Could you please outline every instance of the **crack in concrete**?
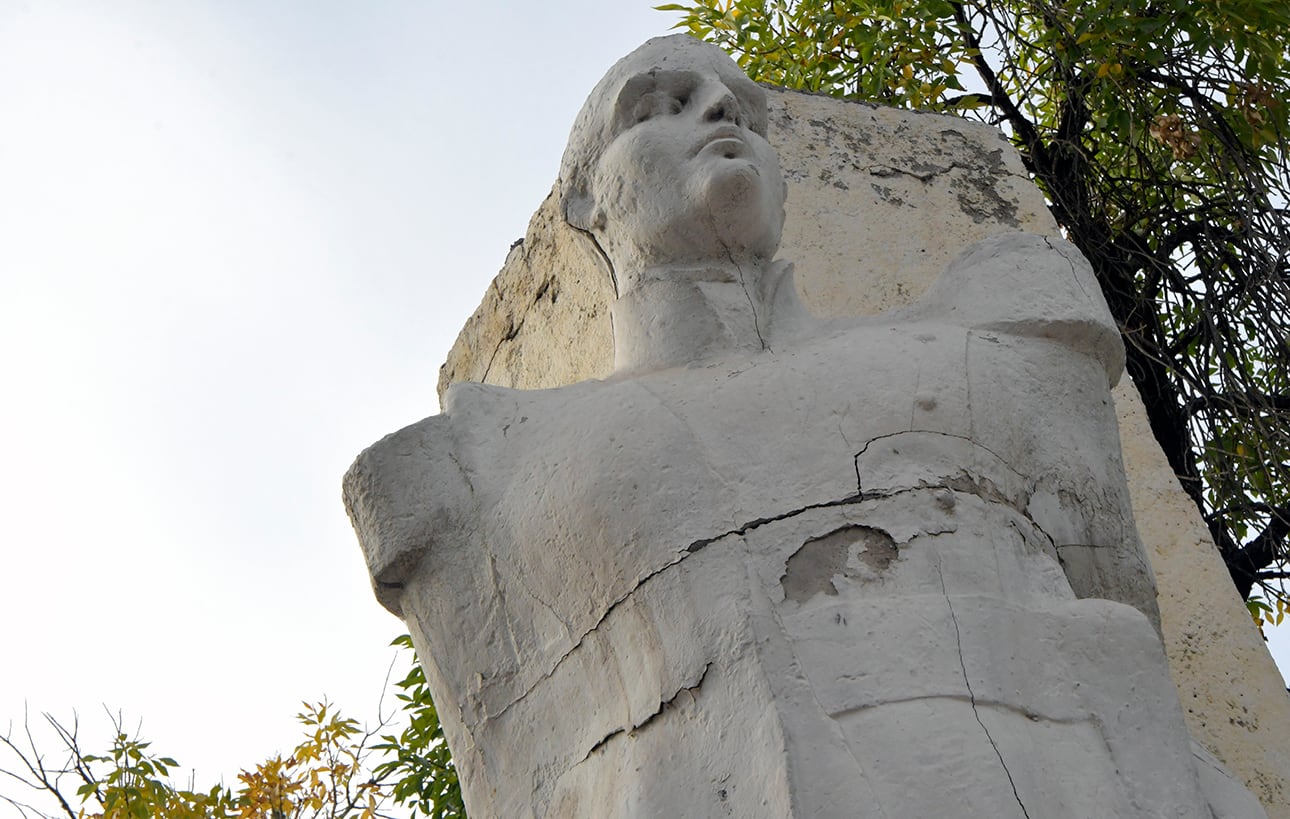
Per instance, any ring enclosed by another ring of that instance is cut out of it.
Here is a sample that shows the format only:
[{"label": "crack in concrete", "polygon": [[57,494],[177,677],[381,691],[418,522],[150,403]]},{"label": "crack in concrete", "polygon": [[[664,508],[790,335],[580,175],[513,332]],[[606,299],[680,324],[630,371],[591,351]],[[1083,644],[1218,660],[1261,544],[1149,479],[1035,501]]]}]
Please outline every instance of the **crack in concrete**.
[{"label": "crack in concrete", "polygon": [[699,551],[715,542],[730,536],[741,536],[754,529],[764,525],[793,517],[815,509],[834,507],[859,502],[865,499],[859,492],[842,498],[808,505],[776,515],[752,520],[739,527],[711,537],[699,539],[694,541],[686,547],[685,552],[692,553]]},{"label": "crack in concrete", "polygon": [[973,495],[987,502],[999,503],[1011,507],[1029,519],[1020,502],[1005,495],[994,482],[987,478],[974,475],[965,470],[955,476],[943,478],[943,483],[937,484],[935,488],[943,488],[956,492]]},{"label": "crack in concrete", "polygon": [[[918,694],[905,697],[895,697],[883,700],[879,703],[844,708],[829,714],[831,718],[837,719],[863,713],[878,707],[896,704],[923,702],[929,700],[945,700],[972,705],[974,701],[971,696],[955,695],[934,695]],[[1005,710],[1031,720],[1042,719],[1048,723],[1058,725],[1085,725],[1090,723],[1090,719],[1083,717],[1066,717],[1041,715],[1007,703],[990,700],[976,700],[975,704],[979,705],[983,704],[1001,710]],[[844,674],[838,676],[837,680],[854,681],[865,679],[866,674]]]},{"label": "crack in concrete", "polygon": [[892,497],[905,492],[924,491],[929,487],[917,487],[892,493],[866,495],[858,493],[841,498],[808,505],[779,514],[750,521],[741,526],[714,536],[693,541],[672,559],[645,575],[611,603],[599,617],[594,625],[580,636],[574,644],[558,658],[549,670],[536,680],[526,690],[495,714],[488,715],[486,719],[496,719],[502,716],[544,682],[552,677],[563,663],[585,643],[587,639],[601,627],[617,608],[654,577],[680,563],[691,555],[722,539],[732,536],[741,536],[758,527],[791,518],[816,509],[829,508],[857,503],[868,499]]},{"label": "crack in concrete", "polygon": [[[871,438],[853,458],[857,479],[857,492],[844,497],[807,505],[774,515],[754,519],[734,528],[716,535],[695,540],[673,559],[645,575],[609,605],[593,626],[581,635],[575,643],[557,659],[550,669],[539,678],[518,697],[489,719],[498,718],[527,696],[541,683],[552,676],[567,659],[585,643],[586,639],[599,629],[618,607],[655,576],[680,563],[689,556],[716,542],[732,536],[741,536],[759,527],[792,518],[813,510],[843,506],[868,500],[892,498],[902,494],[940,488],[967,492],[990,502],[997,491],[983,494],[971,490],[982,487],[966,487],[960,484],[911,487],[890,492],[862,492],[859,459],[875,441],[907,433],[899,432]],[[910,430],[909,432],[926,432],[966,441],[981,446],[963,436],[929,430]],[[1022,509],[1019,513],[1052,543],[1052,538]],[[1005,466],[1020,476],[1004,459],[988,448],[980,447],[997,458]]]},{"label": "crack in concrete", "polygon": [[938,559],[936,566],[942,589],[955,633],[956,645],[963,678],[974,717],[993,749],[1007,777],[1015,799],[1026,819],[1030,819],[1030,815],[1020,797],[1014,780],[1001,752],[977,711],[978,702],[971,685],[963,654],[961,634],[952,601],[946,588],[942,567]]},{"label": "crack in concrete", "polygon": [[[907,430],[870,438],[853,458],[857,479],[857,492],[844,497],[807,505],[778,514],[751,520],[738,527],[714,536],[695,540],[664,564],[644,575],[605,609],[593,626],[583,633],[572,646],[557,659],[551,668],[495,714],[485,716],[486,720],[498,719],[554,675],[565,661],[584,645],[587,639],[601,627],[623,603],[652,579],[715,542],[731,536],[741,536],[761,526],[789,519],[812,510],[842,506],[875,499],[885,499],[908,493],[939,489],[964,492],[975,495],[988,502],[1005,500],[994,486],[983,487],[966,473],[955,480],[955,485],[923,485],[886,492],[863,492],[860,459],[874,442],[913,432],[934,434],[966,441],[988,452],[1015,474],[1021,475],[998,454],[967,437],[933,430]],[[969,680],[963,655],[958,622],[947,592],[943,575],[938,564],[937,569],[955,632],[961,668],[974,715],[1003,766],[1023,814],[1030,819],[1000,752],[976,710],[977,701]],[[641,728],[672,703],[681,691],[695,689],[701,684],[711,665],[709,661],[695,684],[681,689],[661,705],[658,711],[630,729],[620,728],[602,738],[588,752],[583,761],[617,734]],[[1022,509],[1019,513],[1052,543],[1052,538]],[[1081,546],[1092,544],[1071,544]]]},{"label": "crack in concrete", "polygon": [[[499,607],[502,611],[507,609],[507,594],[504,588],[504,583],[496,564],[496,559],[489,554],[486,558],[491,583],[493,587],[494,596],[500,603]],[[511,618],[502,618],[506,630],[505,634],[512,654],[517,653],[517,641],[513,630]]]},{"label": "crack in concrete", "polygon": [[598,256],[604,263],[609,274],[614,291],[615,300],[620,297],[619,283],[614,266],[608,255],[604,250],[594,233],[587,229],[576,227],[565,218],[563,222],[576,233],[585,237],[590,241]]},{"label": "crack in concrete", "polygon": [[756,306],[747,285],[741,265],[735,259],[728,246],[723,242],[722,247],[735,270],[740,285],[749,304],[755,332],[764,351],[769,351],[770,349],[760,329],[759,321]]},{"label": "crack in concrete", "polygon": [[[876,436],[869,439],[854,457],[857,479],[857,492],[863,492],[863,487],[860,482],[861,478],[859,460],[868,450],[871,445],[877,441],[913,433],[937,435],[964,441],[992,455],[1004,466],[1024,482],[1029,484],[1028,494],[1033,494],[1037,481],[1027,478],[998,453],[976,441],[971,437],[930,429],[910,429]],[[879,494],[871,494],[866,497],[884,497]],[[964,474],[971,474],[964,470]]]},{"label": "crack in concrete", "polygon": [[499,719],[517,704],[523,700],[545,681],[551,678],[565,661],[584,644],[587,638],[597,631],[617,608],[652,578],[681,562],[689,555],[683,552],[670,561],[641,578],[629,589],[611,603],[600,616],[592,627],[582,634],[575,643],[556,660],[552,667],[538,678],[517,697],[508,703],[498,713],[485,716],[486,720]]},{"label": "crack in concrete", "polygon": [[[507,330],[495,346],[484,369],[478,381],[485,384],[493,366],[503,346],[517,337],[533,307],[556,281],[555,277],[550,277],[541,283],[534,296],[532,304],[528,305],[515,321],[514,315]],[[619,298],[619,286],[615,268],[593,233],[587,230],[575,227],[565,220],[565,224],[577,233],[586,237],[594,248],[598,257],[603,261],[608,272],[614,291],[615,299]],[[511,246],[512,251],[516,246],[525,243],[522,238]],[[489,287],[496,288],[496,281]],[[527,256],[528,245],[524,249]]]},{"label": "crack in concrete", "polygon": [[[948,483],[931,485],[922,485],[883,492],[863,490],[860,459],[874,442],[911,433],[933,434],[965,441],[991,454],[1004,466],[1024,481],[1025,477],[994,451],[964,436],[933,430],[905,430],[886,434],[869,439],[853,458],[853,464],[856,475],[857,493],[840,498],[807,505],[771,516],[754,519],[735,528],[716,535],[695,540],[686,547],[686,552],[697,552],[715,542],[731,536],[741,536],[758,527],[790,518],[811,510],[845,505],[869,500],[891,498],[905,493],[940,488],[972,494],[988,502],[993,501],[1002,502],[1013,508],[1018,508],[989,481],[984,486],[979,479],[965,471],[961,475],[945,479]],[[1028,481],[1030,486],[1029,493],[1034,491],[1033,481]],[[1030,516],[1020,509],[1019,513],[1030,520]],[[974,486],[969,487],[964,483],[965,479]]]},{"label": "crack in concrete", "polygon": [[627,590],[613,601],[597,619],[596,623],[579,637],[575,643],[557,659],[551,668],[534,681],[526,690],[495,714],[487,715],[486,719],[498,719],[535,690],[541,684],[552,677],[564,662],[585,643],[587,639],[605,623],[615,610],[651,579],[680,563],[691,555],[716,542],[730,536],[740,536],[757,527],[796,516],[814,509],[835,507],[858,502],[865,498],[857,494],[834,500],[808,505],[777,515],[748,522],[742,526],[714,536],[694,541],[672,559],[640,578]]},{"label": "crack in concrete", "polygon": [[571,624],[563,618],[553,604],[539,595],[525,580],[523,576],[517,574],[510,579],[510,587],[515,589],[548,613],[555,622],[559,623],[567,635],[572,635]]},{"label": "crack in concrete", "polygon": [[[495,361],[503,346],[517,337],[522,329],[532,309],[555,286],[557,295],[559,291],[557,280],[555,276],[549,276],[540,282],[538,287],[534,293],[531,303],[527,305],[519,315],[518,319],[513,315],[506,331],[494,347],[483,374],[478,380],[482,383],[487,383],[487,378]],[[519,239],[512,248],[522,243],[524,239]],[[490,287],[496,288],[495,281]]]},{"label": "crack in concrete", "polygon": [[1066,260],[1071,270],[1072,278],[1086,298],[1088,298],[1088,293],[1084,288],[1076,271],[1074,262],[1064,253],[1054,247],[1048,236],[1040,236],[1049,249]]},{"label": "crack in concrete", "polygon": [[972,394],[973,386],[971,363],[971,357],[972,343],[975,331],[968,327],[964,337],[964,348],[963,369],[965,396],[965,407],[968,420],[968,435],[970,439],[975,439],[975,414],[973,408],[973,398]]},{"label": "crack in concrete", "polygon": [[502,348],[506,343],[515,339],[518,335],[524,324],[528,314],[527,310],[519,316],[519,321],[515,323],[513,315],[507,330],[496,344],[482,375],[479,379],[481,383],[488,383],[487,379],[495,360]]},{"label": "crack in concrete", "polygon": [[713,664],[710,660],[703,668],[695,682],[681,687],[665,700],[661,701],[657,709],[640,722],[627,727],[620,727],[608,733],[593,745],[580,761],[569,767],[572,768],[583,763],[593,754],[615,737],[621,734],[642,730],[674,704],[683,693],[690,693],[692,697],[694,692],[698,690],[705,680]]}]

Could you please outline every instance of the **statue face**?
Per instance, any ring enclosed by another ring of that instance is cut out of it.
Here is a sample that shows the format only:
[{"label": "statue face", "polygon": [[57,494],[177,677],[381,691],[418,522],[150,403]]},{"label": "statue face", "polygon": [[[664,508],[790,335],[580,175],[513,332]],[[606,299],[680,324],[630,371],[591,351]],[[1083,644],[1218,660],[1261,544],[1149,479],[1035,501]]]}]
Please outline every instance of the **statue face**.
[{"label": "statue face", "polygon": [[606,144],[596,157],[585,184],[596,214],[583,225],[597,234],[619,273],[620,292],[630,288],[632,273],[667,265],[701,266],[705,263],[770,259],[776,250],[782,227],[785,186],[775,151],[765,139],[765,96],[727,56],[712,46],[682,35],[649,42],[619,63],[601,83],[584,110],[591,113],[574,130],[595,123]]}]

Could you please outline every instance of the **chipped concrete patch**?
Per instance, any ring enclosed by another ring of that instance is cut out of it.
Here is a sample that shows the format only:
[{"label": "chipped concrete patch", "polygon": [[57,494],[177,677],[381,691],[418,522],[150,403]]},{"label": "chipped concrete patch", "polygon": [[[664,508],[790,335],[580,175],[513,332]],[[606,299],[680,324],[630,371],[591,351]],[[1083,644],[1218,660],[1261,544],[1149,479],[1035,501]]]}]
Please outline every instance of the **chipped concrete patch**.
[{"label": "chipped concrete patch", "polygon": [[848,569],[854,559],[867,568],[866,577],[881,575],[898,554],[895,542],[888,534],[872,527],[850,525],[808,540],[787,560],[781,584],[787,600],[797,603],[805,602],[817,594],[838,595],[834,581],[835,576],[854,576],[856,572]]}]

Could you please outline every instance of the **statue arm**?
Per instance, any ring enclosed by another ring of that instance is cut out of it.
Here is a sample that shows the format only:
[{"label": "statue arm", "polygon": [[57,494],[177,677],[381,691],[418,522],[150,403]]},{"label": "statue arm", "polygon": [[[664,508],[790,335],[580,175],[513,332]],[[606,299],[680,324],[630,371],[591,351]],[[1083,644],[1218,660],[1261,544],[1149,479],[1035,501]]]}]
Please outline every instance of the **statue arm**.
[{"label": "statue arm", "polygon": [[432,416],[386,437],[361,453],[343,478],[343,500],[365,555],[374,590],[379,602],[396,615],[402,617],[401,600],[403,588],[431,551],[465,538],[476,517],[474,495],[469,479],[458,459],[449,415]]}]

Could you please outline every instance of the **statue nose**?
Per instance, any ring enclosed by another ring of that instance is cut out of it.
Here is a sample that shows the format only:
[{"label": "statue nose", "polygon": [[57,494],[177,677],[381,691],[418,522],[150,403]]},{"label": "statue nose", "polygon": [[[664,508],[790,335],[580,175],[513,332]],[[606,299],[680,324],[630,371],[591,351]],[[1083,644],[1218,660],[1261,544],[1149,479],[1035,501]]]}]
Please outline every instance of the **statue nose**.
[{"label": "statue nose", "polygon": [[729,90],[723,86],[715,94],[712,100],[705,109],[704,116],[705,121],[712,122],[724,121],[739,122],[739,108],[737,100]]}]

